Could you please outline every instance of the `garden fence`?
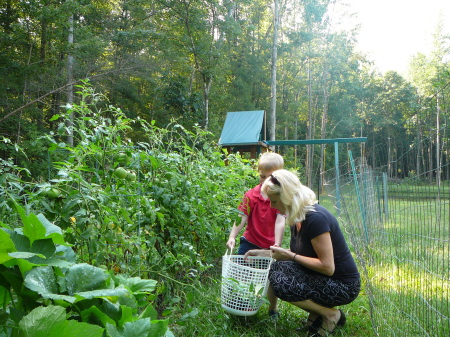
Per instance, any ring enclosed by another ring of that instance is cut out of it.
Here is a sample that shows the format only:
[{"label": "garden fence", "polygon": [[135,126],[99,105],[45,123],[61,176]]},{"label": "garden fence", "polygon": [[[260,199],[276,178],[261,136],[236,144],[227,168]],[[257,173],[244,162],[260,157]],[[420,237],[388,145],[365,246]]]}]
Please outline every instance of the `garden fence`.
[{"label": "garden fence", "polygon": [[337,170],[334,168],[324,173],[324,185],[328,194],[334,198],[337,212],[356,257],[363,278],[364,290],[369,300],[372,323],[376,336],[450,336],[450,311],[449,300],[450,278],[450,179],[434,179],[430,181],[428,177],[448,171],[448,167],[441,166],[414,178],[398,180],[390,179],[386,170],[368,167],[364,158],[353,159],[351,151],[348,151],[349,160]]}]

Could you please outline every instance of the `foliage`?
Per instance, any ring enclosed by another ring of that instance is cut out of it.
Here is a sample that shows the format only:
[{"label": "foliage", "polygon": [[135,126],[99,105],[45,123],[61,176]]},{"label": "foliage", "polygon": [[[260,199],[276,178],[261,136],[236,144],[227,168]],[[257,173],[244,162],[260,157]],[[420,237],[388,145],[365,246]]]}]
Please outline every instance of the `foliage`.
[{"label": "foliage", "polygon": [[[202,125],[219,137],[227,111],[270,110],[271,49],[273,38],[273,1],[264,0],[226,1],[205,0],[199,1],[148,0],[119,2],[78,0],[58,2],[8,0],[0,10],[0,73],[5,85],[0,87],[0,119],[2,135],[16,140],[28,155],[28,160],[10,148],[4,150],[4,157],[13,159],[17,165],[29,169],[33,176],[47,169],[46,146],[38,136],[57,132],[61,124],[50,116],[65,114],[64,107],[72,93],[70,79],[79,84],[86,77],[107,97],[110,104],[121,107],[123,114],[133,121],[139,118],[160,127],[168,127],[173,119],[192,132],[196,132],[196,125]],[[398,160],[400,168],[389,170],[389,175],[403,177],[414,171],[418,174],[430,172],[435,163],[433,151],[442,153],[442,161],[448,162],[448,101],[449,89],[448,37],[441,23],[435,31],[433,52],[429,55],[417,55],[413,60],[408,78],[395,74],[380,74],[368,58],[357,51],[357,28],[352,26],[352,18],[342,4],[328,1],[289,0],[281,2],[277,73],[277,94],[276,139],[333,138],[368,137],[366,151],[369,164],[374,166]],[[311,172],[317,172],[327,159],[322,152],[309,148],[299,148],[299,157],[314,153],[319,159],[308,159],[305,172],[309,180]],[[373,145],[390,138],[389,157]],[[397,154],[420,143],[409,159],[397,158]],[[281,148],[280,152],[292,163],[295,155],[290,148]],[[140,122],[129,125],[136,135],[141,127]],[[76,64],[72,73],[68,73],[69,56]],[[68,38],[71,26],[76,34],[73,43]],[[346,20],[345,30],[338,24]],[[424,140],[423,136],[437,139]]]},{"label": "foliage", "polygon": [[168,320],[157,320],[157,312],[149,302],[155,298],[152,294],[156,288],[156,281],[142,279],[138,277],[131,278],[106,272],[106,270],[83,263],[76,263],[76,254],[64,240],[61,229],[47,220],[43,214],[28,213],[16,202],[15,207],[24,225],[13,230],[5,223],[0,230],[0,284],[2,315],[1,330],[5,336],[103,336],[106,330],[106,336],[129,336],[133,335],[148,336],[169,336]]},{"label": "foliage", "polygon": [[[68,106],[65,114],[55,115],[52,119],[58,126],[58,133],[47,135],[40,140],[48,144],[49,170],[33,181],[24,180],[21,175],[28,172],[9,161],[2,162],[0,178],[4,183],[0,187],[1,219],[13,228],[20,226],[21,221],[15,214],[12,200],[38,212],[61,229],[65,242],[71,244],[80,261],[111,272],[164,280],[157,288],[156,308],[161,315],[177,296],[176,280],[186,282],[200,279],[221,254],[229,230],[237,214],[236,209],[245,190],[255,185],[258,180],[250,162],[233,155],[227,157],[227,165],[224,164],[225,154],[213,143],[211,134],[198,128],[190,132],[174,120],[165,130],[138,118],[138,133],[130,126],[132,122],[121,110],[109,105],[103,95],[97,95],[87,83],[79,88],[80,104]],[[68,133],[74,136],[74,146],[70,147],[64,141]],[[73,126],[68,127],[65,120],[74,114]]]}]

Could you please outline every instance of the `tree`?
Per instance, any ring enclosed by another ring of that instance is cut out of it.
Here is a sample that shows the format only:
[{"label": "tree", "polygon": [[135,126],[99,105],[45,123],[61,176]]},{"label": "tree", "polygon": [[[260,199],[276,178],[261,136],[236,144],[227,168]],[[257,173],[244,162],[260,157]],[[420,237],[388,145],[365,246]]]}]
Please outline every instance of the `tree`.
[{"label": "tree", "polygon": [[278,40],[279,20],[280,22],[279,11],[279,5],[278,0],[274,0],[274,11],[273,20],[274,24],[273,41],[272,49],[271,76],[271,119],[269,136],[270,134],[270,140],[275,140],[276,122],[276,117],[277,95],[277,58]]}]

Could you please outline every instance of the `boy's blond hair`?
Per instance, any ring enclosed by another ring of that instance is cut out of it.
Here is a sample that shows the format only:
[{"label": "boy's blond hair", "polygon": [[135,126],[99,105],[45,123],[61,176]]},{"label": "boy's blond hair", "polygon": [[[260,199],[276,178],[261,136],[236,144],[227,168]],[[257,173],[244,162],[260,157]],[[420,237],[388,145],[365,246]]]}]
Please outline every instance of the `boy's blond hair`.
[{"label": "boy's blond hair", "polygon": [[282,156],[276,153],[272,152],[264,152],[260,157],[258,163],[258,171],[273,171],[281,169],[285,168],[284,167],[284,161]]}]

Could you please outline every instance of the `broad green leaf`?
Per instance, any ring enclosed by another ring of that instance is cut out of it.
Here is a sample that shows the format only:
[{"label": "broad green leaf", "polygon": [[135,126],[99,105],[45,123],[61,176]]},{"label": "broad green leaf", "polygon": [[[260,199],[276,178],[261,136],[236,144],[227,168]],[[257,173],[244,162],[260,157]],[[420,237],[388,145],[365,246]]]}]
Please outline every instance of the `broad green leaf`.
[{"label": "broad green leaf", "polygon": [[11,299],[10,293],[6,287],[0,285],[0,307],[4,308],[10,303]]},{"label": "broad green leaf", "polygon": [[57,226],[52,224],[51,222],[47,220],[43,214],[39,214],[37,217],[45,228],[45,238],[52,238],[55,244],[68,245],[65,241],[63,237],[61,228]]},{"label": "broad green leaf", "polygon": [[56,304],[66,307],[70,304],[72,304],[76,302],[77,298],[72,296],[58,294],[46,293],[41,295],[44,296],[42,297],[49,299],[54,300]]},{"label": "broad green leaf", "polygon": [[158,313],[154,307],[153,307],[150,303],[140,315],[139,318],[149,318],[153,320],[157,318],[158,317]]},{"label": "broad green leaf", "polygon": [[169,336],[166,334],[168,329],[169,320],[153,320],[152,322],[151,320],[151,326],[150,333],[148,336],[150,337]]},{"label": "broad green leaf", "polygon": [[25,211],[21,206],[16,203],[15,205],[18,212],[21,218],[23,226],[23,234],[29,239],[31,244],[38,239],[45,238],[45,228],[36,216],[36,215],[32,213],[28,216]]},{"label": "broad green leaf", "polygon": [[[55,245],[52,239],[41,239],[33,242],[30,252],[41,254],[43,255],[45,259],[52,257],[55,253],[56,249]],[[38,258],[34,258],[29,262],[38,263],[46,263],[46,262]]]},{"label": "broad green leaf", "polygon": [[39,307],[34,309],[19,322],[20,329],[26,332],[28,337],[48,337],[50,336],[49,332],[51,331],[53,327],[56,327],[65,320],[65,310],[63,307],[55,306],[49,306],[47,307]]},{"label": "broad green leaf", "polygon": [[56,248],[56,255],[62,259],[72,263],[75,263],[77,259],[77,257],[75,253],[72,248],[67,246],[61,245],[57,245]]},{"label": "broad green leaf", "polygon": [[66,277],[66,285],[69,295],[94,290],[107,288],[107,280],[111,277],[105,270],[83,263],[81,264],[77,264],[71,267],[67,270]]},{"label": "broad green leaf", "polygon": [[122,315],[118,323],[119,323],[119,327],[123,327],[125,323],[134,321],[133,316],[133,311],[130,307],[122,305],[121,308]]},{"label": "broad green leaf", "polygon": [[40,214],[37,216],[31,212],[28,216],[23,208],[19,205],[15,203],[16,208],[21,218],[23,225],[23,233],[30,241],[31,246],[34,241],[41,239],[52,238],[53,242],[58,244],[67,245],[64,240],[61,229],[57,226],[54,225],[47,220],[44,215]]},{"label": "broad green leaf", "polygon": [[118,297],[130,295],[129,291],[125,288],[116,288],[114,289],[101,289],[83,292],[79,292],[74,294],[75,297],[79,300],[96,298],[109,297]]},{"label": "broad green leaf", "polygon": [[32,268],[36,266],[34,263],[32,263],[25,259],[15,259],[15,264],[17,264],[18,265],[22,275],[26,275]]},{"label": "broad green leaf", "polygon": [[116,325],[115,321],[111,318],[105,313],[101,311],[98,307],[94,306],[91,307],[81,312],[81,316],[83,321],[86,322],[93,322],[97,321],[101,322],[104,327],[106,327],[108,323],[109,324]]},{"label": "broad green leaf", "polygon": [[28,288],[42,295],[47,294],[58,294],[58,287],[55,275],[52,267],[48,266],[44,266],[42,267],[38,267],[31,270],[26,276],[24,281],[24,285]]},{"label": "broad green leaf", "polygon": [[171,332],[169,328],[167,328],[166,333],[165,331],[164,337],[175,337],[175,335]]},{"label": "broad green leaf", "polygon": [[27,337],[81,337],[102,337],[104,329],[102,327],[72,320],[66,320],[65,315],[65,310],[63,307],[55,306],[49,306],[47,307],[39,307],[33,310],[19,322],[19,326],[22,331],[24,331]]},{"label": "broad green leaf", "polygon": [[37,257],[45,258],[45,256],[44,255],[30,252],[13,252],[8,254],[14,258],[24,259],[28,259],[32,257],[39,256]]},{"label": "broad green leaf", "polygon": [[106,327],[107,335],[111,337],[123,337],[123,335],[119,332],[118,328],[114,325],[107,323]]},{"label": "broad green leaf", "polygon": [[142,279],[138,277],[127,278],[120,274],[117,278],[121,281],[119,282],[123,284],[127,287],[133,292],[131,293],[148,292],[152,292],[155,290],[157,283],[158,282],[154,280],[150,280]]},{"label": "broad green leaf", "polygon": [[10,237],[10,235],[3,230],[0,230],[0,264],[2,264],[7,261],[13,259],[8,253],[10,253],[16,251],[15,245],[14,244]]},{"label": "broad green leaf", "polygon": [[51,258],[44,261],[46,261],[45,265],[54,266],[62,268],[67,268],[71,267],[74,263],[73,262],[69,262],[65,260],[57,258]]},{"label": "broad green leaf", "polygon": [[51,333],[48,337],[102,337],[105,329],[97,325],[80,322],[72,320],[69,320],[64,322],[62,334],[57,331],[51,331]]},{"label": "broad green leaf", "polygon": [[151,329],[151,323],[149,319],[139,319],[139,320],[132,322],[128,322],[124,324],[123,331],[123,336],[126,337],[139,337],[150,336],[155,337],[158,335],[150,335]]},{"label": "broad green leaf", "polygon": [[162,336],[172,337],[173,335],[168,329],[168,320],[161,320],[151,321],[148,319],[140,319],[133,322],[129,322],[125,323],[122,329],[118,328],[111,324],[107,324],[107,327],[106,327],[108,335],[112,337],[164,337]]}]

